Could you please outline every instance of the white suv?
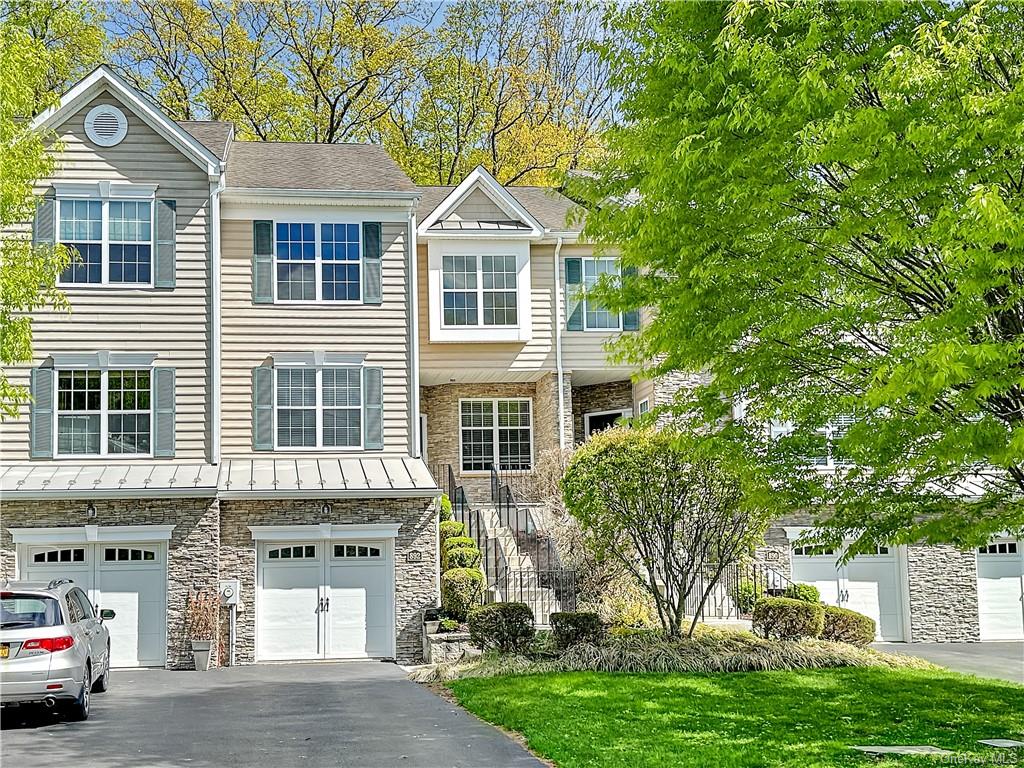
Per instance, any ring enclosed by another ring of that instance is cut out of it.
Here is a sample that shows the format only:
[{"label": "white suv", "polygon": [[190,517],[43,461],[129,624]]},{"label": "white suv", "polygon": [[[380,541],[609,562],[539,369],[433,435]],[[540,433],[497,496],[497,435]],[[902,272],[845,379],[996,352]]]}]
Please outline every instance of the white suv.
[{"label": "white suv", "polygon": [[115,618],[113,610],[101,610],[98,616],[84,591],[67,578],[48,582],[7,582],[0,585],[0,702],[3,706],[40,703],[50,708],[61,704],[73,720],[85,720],[89,717],[90,693],[106,691],[109,682],[110,636],[102,621]]}]

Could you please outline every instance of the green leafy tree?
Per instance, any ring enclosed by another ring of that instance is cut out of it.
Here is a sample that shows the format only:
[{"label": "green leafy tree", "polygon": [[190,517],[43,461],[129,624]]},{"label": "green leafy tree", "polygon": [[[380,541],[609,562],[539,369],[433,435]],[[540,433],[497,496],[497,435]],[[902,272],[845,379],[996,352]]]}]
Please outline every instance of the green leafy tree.
[{"label": "green leafy tree", "polygon": [[[52,45],[54,28],[38,26],[40,15],[52,12],[57,6],[42,4],[37,8],[19,3],[6,7],[0,21],[0,190],[0,364],[6,366],[32,360],[32,311],[48,306],[66,308],[65,296],[55,287],[57,278],[69,261],[64,247],[34,247],[25,224],[34,217],[34,182],[53,173],[56,164],[49,150],[54,137],[31,129],[30,118],[56,101],[58,93],[52,89],[77,73],[81,68],[62,45]],[[9,381],[6,370],[0,372],[0,417],[15,418],[20,405],[30,399],[26,387]],[[76,23],[69,5],[55,15],[60,30],[83,30],[89,23],[81,16]]]},{"label": "green leafy tree", "polygon": [[692,635],[699,613],[727,567],[751,555],[780,506],[763,472],[743,460],[740,450],[716,453],[708,450],[714,440],[706,441],[697,435],[669,430],[619,428],[592,436],[572,457],[561,484],[567,508],[580,525],[584,544],[598,560],[608,557],[620,563],[654,602],[662,628],[673,637],[682,633],[688,605],[695,608],[685,634]]},{"label": "green leafy tree", "polygon": [[[683,397],[678,408],[717,426],[731,403],[745,403],[744,417],[722,431],[744,435],[763,452],[789,456],[778,482],[812,482],[806,501],[827,527],[826,544],[854,537],[853,554],[881,541],[978,543],[996,531],[1021,528],[1024,473],[1024,13],[1017,3],[633,3],[615,13],[604,54],[623,93],[623,124],[606,135],[609,155],[598,176],[575,190],[590,208],[587,235],[620,247],[624,264],[640,274],[597,290],[615,308],[653,305],[653,316],[642,333],[618,352],[660,370],[706,371],[710,380]],[[800,458],[827,450],[850,467],[837,473],[808,475]],[[771,444],[762,439],[773,419],[796,424],[790,434]],[[829,428],[846,417],[850,428]]]}]

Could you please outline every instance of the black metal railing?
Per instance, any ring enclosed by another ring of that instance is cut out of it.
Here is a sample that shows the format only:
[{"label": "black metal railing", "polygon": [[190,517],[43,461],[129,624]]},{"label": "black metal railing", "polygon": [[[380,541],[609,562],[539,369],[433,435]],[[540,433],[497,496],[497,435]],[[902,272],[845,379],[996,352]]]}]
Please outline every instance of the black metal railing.
[{"label": "black metal railing", "polygon": [[496,504],[501,487],[508,488],[519,503],[529,503],[538,501],[534,474],[532,470],[510,468],[492,464],[490,470],[491,501]]},{"label": "black metal railing", "polygon": [[754,562],[742,562],[728,565],[720,574],[717,581],[711,588],[703,605],[700,601],[715,577],[716,568],[712,566],[705,569],[698,577],[684,604],[686,616],[697,616],[700,620],[715,619],[749,619],[756,599],[765,596],[781,596],[792,582],[786,576],[763,564]]},{"label": "black metal railing", "polygon": [[576,572],[571,569],[525,569],[508,567],[498,574],[494,586],[494,594],[496,598],[504,601],[525,603],[533,610],[535,623],[540,626],[550,626],[550,613],[562,611],[575,611],[577,607],[577,595]]}]

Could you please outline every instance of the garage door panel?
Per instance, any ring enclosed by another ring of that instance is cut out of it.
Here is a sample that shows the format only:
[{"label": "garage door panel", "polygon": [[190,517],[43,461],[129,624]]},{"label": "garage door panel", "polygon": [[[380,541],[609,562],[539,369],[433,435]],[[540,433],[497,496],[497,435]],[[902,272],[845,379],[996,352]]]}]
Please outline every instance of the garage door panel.
[{"label": "garage door panel", "polygon": [[263,565],[259,615],[259,655],[262,660],[284,660],[314,658],[320,653],[319,616],[316,610],[319,602],[322,577],[322,564],[317,560],[307,565]]},{"label": "garage door panel", "polygon": [[390,591],[387,580],[391,575],[383,560],[364,564],[347,563],[330,567],[330,610],[327,618],[330,626],[330,655],[334,657],[373,656],[387,656],[390,644],[388,632],[389,618],[388,602]]},{"label": "garage door panel", "polygon": [[978,554],[978,590],[980,634],[981,640],[1015,640],[1024,639],[1024,603],[1021,598],[1024,593],[1024,566],[1019,555]]}]

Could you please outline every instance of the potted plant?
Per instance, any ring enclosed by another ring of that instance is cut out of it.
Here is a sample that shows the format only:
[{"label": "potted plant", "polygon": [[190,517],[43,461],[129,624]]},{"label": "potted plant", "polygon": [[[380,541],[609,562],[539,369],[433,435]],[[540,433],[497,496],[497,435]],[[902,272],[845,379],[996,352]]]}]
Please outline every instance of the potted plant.
[{"label": "potted plant", "polygon": [[209,670],[216,637],[220,603],[217,592],[210,589],[200,589],[190,594],[187,609],[187,626],[193,654],[195,669],[201,671]]}]

